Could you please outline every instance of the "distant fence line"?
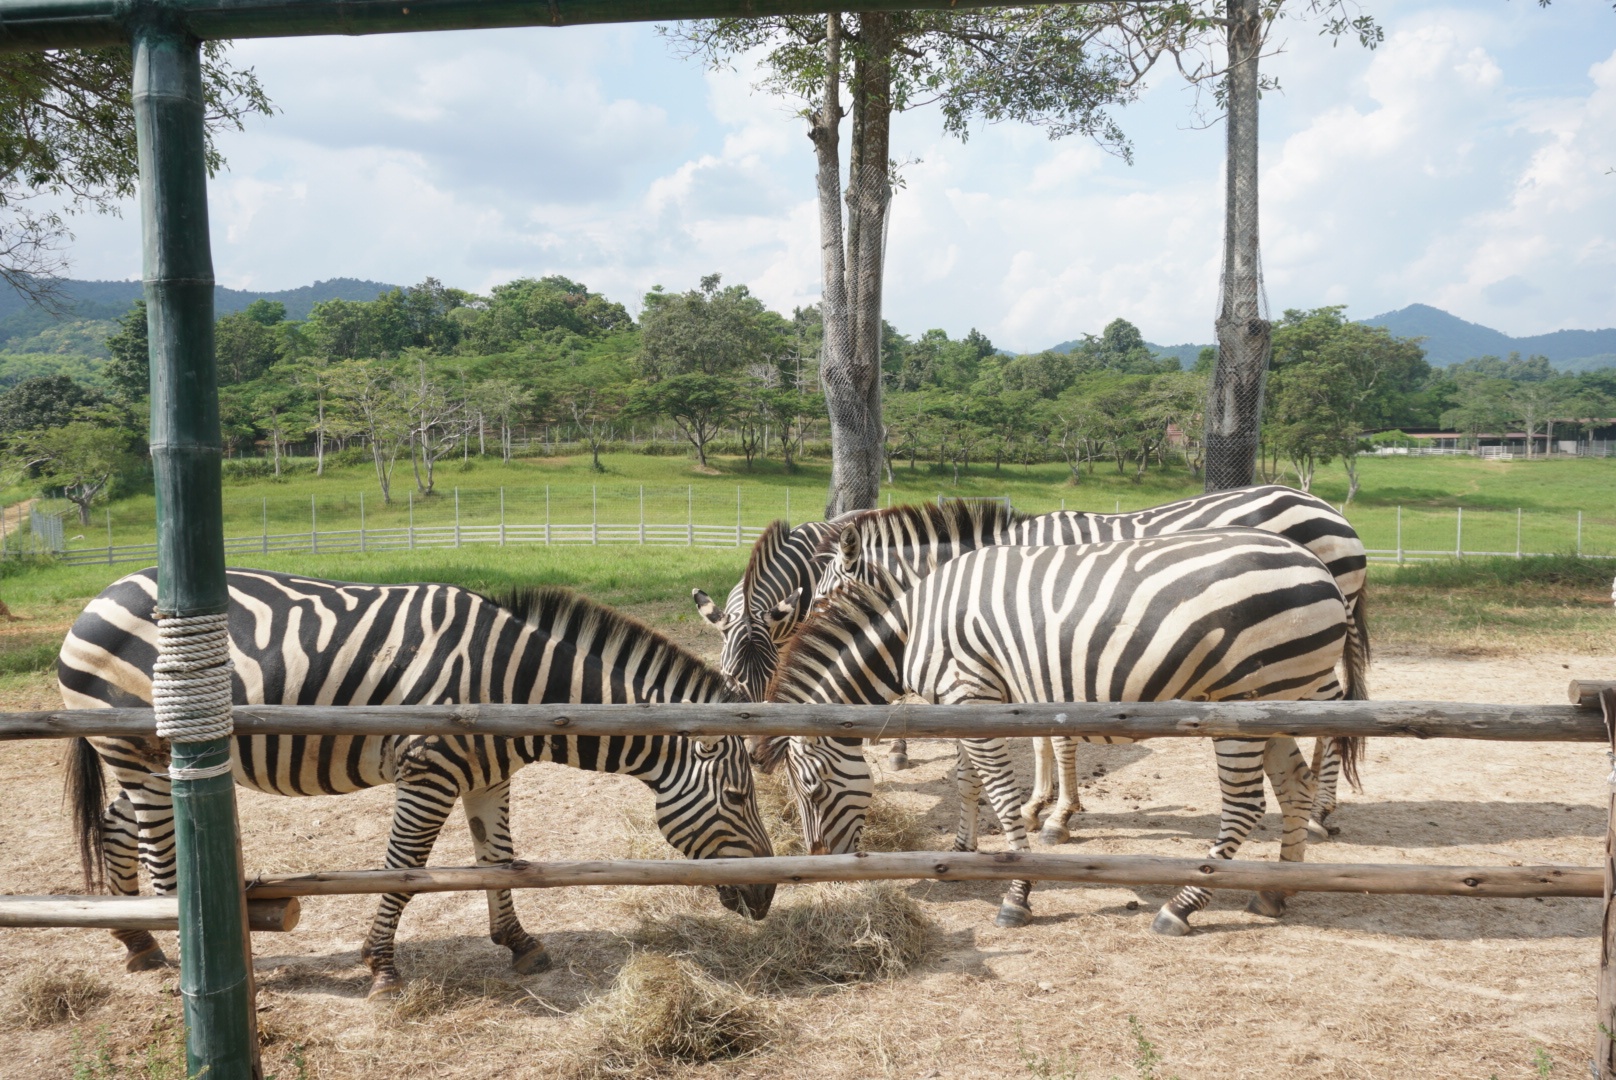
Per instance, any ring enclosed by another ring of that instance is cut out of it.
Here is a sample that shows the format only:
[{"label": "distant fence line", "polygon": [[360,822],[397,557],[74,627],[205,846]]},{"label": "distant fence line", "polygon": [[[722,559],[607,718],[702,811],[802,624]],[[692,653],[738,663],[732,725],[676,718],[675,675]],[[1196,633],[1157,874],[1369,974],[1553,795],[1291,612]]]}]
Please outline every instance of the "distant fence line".
[{"label": "distant fence line", "polygon": [[[308,498],[229,500],[226,507],[226,554],[238,562],[249,556],[291,553],[359,553],[480,546],[676,546],[712,548],[750,546],[772,519],[793,519],[791,489],[737,486],[733,501],[714,489],[622,487],[591,485],[513,491],[458,489],[418,502],[413,492],[381,508],[360,493]],[[1371,560],[1400,562],[1469,557],[1524,557],[1571,553],[1593,558],[1616,558],[1616,510],[1601,517],[1483,510],[1409,508],[1347,507],[1348,516],[1365,540]],[[111,510],[79,536],[77,513],[32,507],[24,533],[13,527],[8,535],[0,518],[0,557],[46,554],[69,564],[152,563],[158,555],[151,526],[126,519],[121,525],[131,542],[117,543]],[[806,508],[798,491],[803,520],[817,515],[817,489]],[[1120,511],[1121,499],[1106,499],[1114,505],[1093,510]],[[1010,504],[1010,496],[975,499]]]}]

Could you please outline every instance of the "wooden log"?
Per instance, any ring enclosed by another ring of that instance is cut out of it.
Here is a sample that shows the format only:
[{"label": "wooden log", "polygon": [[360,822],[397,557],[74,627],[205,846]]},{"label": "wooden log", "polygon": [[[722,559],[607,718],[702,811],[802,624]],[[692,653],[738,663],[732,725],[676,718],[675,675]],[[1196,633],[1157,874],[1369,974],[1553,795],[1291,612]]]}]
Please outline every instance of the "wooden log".
[{"label": "wooden log", "polygon": [[[0,896],[0,928],[79,927],[124,930],[176,930],[178,926],[178,899],[174,896],[112,896],[77,895],[73,896]],[[249,899],[247,907],[249,930],[269,932],[285,932],[294,929],[300,919],[300,905],[296,897]]]},{"label": "wooden log", "polygon": [[[1466,703],[1374,701],[1326,702],[1168,702],[861,706],[736,703],[731,704],[358,706],[243,706],[235,709],[236,734],[482,734],[515,737],[546,735],[768,735],[791,734],[875,738],[951,738],[975,736],[1107,735],[1137,738],[1233,736],[1259,738],[1279,736],[1457,738],[1497,741],[1603,742],[1606,737],[1599,715],[1565,705],[1524,706]],[[0,740],[106,735],[150,735],[154,728],[149,709],[99,709],[5,714],[0,719]]]},{"label": "wooden log", "polygon": [[1570,702],[1580,708],[1596,710],[1600,709],[1600,697],[1602,692],[1608,689],[1616,688],[1616,681],[1606,680],[1572,680],[1569,689]]},{"label": "wooden log", "polygon": [[1600,896],[1602,872],[1596,867],[1554,866],[1436,866],[1380,864],[1286,863],[1135,856],[920,851],[915,852],[706,860],[629,860],[514,863],[499,866],[259,875],[248,882],[247,893],[252,898],[391,892],[406,893],[599,885],[727,885],[867,880],[931,879],[948,881],[1021,879],[1138,886],[1198,886],[1215,889],[1271,890],[1496,897]]},{"label": "wooden log", "polygon": [[1616,888],[1616,686],[1605,685],[1599,695],[1603,720],[1607,728],[1610,749],[1611,777],[1607,782],[1608,814],[1602,885],[1602,935],[1596,995],[1596,1051],[1593,1059],[1594,1071],[1599,1080],[1616,1080],[1616,906],[1612,903]]}]

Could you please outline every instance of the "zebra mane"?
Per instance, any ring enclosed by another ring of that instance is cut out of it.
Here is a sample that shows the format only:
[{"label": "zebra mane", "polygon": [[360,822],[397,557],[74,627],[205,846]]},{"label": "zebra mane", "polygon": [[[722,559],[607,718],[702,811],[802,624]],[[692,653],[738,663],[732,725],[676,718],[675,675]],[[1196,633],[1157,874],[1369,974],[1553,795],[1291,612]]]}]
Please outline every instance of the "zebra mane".
[{"label": "zebra mane", "polygon": [[782,649],[778,664],[764,697],[764,701],[774,701],[776,689],[802,675],[810,676],[822,665],[824,658],[840,653],[846,643],[888,610],[898,598],[900,590],[890,580],[878,586],[849,580],[827,596],[816,600],[792,637]]},{"label": "zebra mane", "polygon": [[833,554],[845,530],[854,530],[861,541],[893,532],[910,532],[922,535],[933,534],[945,536],[981,535],[1009,528],[1027,517],[997,501],[969,501],[961,499],[947,499],[940,505],[933,503],[908,504],[863,512],[849,520],[842,529],[834,530],[821,539],[815,550],[816,555]]},{"label": "zebra mane", "polygon": [[[693,681],[710,682],[721,691],[718,700],[730,700],[732,695],[721,673],[703,659],[642,622],[561,586],[528,586],[515,588],[491,601],[520,621],[553,636],[565,638],[592,655],[613,653],[621,657],[649,654],[673,671],[690,671]],[[635,665],[643,670],[643,660]]]}]

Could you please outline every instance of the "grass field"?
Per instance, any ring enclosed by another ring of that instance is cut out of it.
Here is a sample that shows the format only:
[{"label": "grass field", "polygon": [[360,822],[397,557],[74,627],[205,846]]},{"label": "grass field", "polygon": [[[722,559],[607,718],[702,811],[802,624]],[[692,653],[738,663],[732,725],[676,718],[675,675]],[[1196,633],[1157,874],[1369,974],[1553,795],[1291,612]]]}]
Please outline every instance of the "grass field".
[{"label": "grass field", "polygon": [[[1465,549],[1514,552],[1517,509],[1525,551],[1574,552],[1578,510],[1583,514],[1583,552],[1616,555],[1616,461],[1583,459],[1500,463],[1462,458],[1380,458],[1363,462],[1364,488],[1347,512],[1370,548],[1393,549],[1400,506],[1405,550],[1451,551],[1460,507]],[[824,462],[810,462],[789,476],[774,462],[762,462],[749,474],[737,459],[716,459],[715,475],[697,473],[686,458],[608,455],[605,475],[590,472],[587,459],[520,459],[507,466],[492,461],[440,468],[440,494],[413,503],[419,525],[452,521],[457,485],[464,524],[497,523],[502,486],[508,522],[543,522],[545,485],[550,487],[551,521],[589,522],[593,507],[601,523],[637,521],[642,484],[648,520],[683,521],[691,511],[699,524],[734,524],[737,488],[744,524],[754,527],[781,516],[797,522],[819,517],[828,476]],[[1536,647],[1598,652],[1616,650],[1608,594],[1613,567],[1600,561],[1497,560],[1469,559],[1373,569],[1376,643],[1387,647],[1520,652]],[[343,553],[251,555],[240,563],[325,577],[381,582],[447,581],[491,593],[526,584],[564,584],[611,605],[629,607],[664,629],[693,629],[692,586],[720,595],[740,576],[746,548],[470,546],[459,549]],[[951,475],[899,467],[890,494],[895,503],[952,495],[1007,496],[1022,510],[1139,508],[1195,493],[1201,487],[1184,469],[1152,472],[1137,486],[1103,465],[1074,487],[1064,466],[1006,466],[996,475],[989,463],[951,488]],[[257,480],[226,485],[227,534],[257,535],[267,506],[271,532],[308,528],[311,497],[320,529],[356,528],[362,492],[368,529],[403,524],[412,510],[408,499],[381,509],[370,469],[346,466],[318,479],[301,473],[284,482]],[[46,666],[62,631],[90,597],[138,564],[70,566],[14,560],[0,565],[0,596],[21,621],[0,625],[0,674]],[[109,506],[116,543],[153,540],[154,499],[137,494]],[[1336,467],[1320,475],[1314,490],[1329,500],[1344,496],[1344,479]],[[104,525],[99,524],[72,542],[75,547],[105,545]],[[397,491],[414,488],[407,474],[398,475]]]},{"label": "grass field", "polygon": [[[606,473],[593,473],[586,457],[518,459],[507,465],[491,459],[443,463],[433,496],[417,496],[407,466],[395,473],[393,505],[384,507],[370,466],[333,467],[322,479],[302,471],[285,478],[228,482],[223,492],[227,536],[241,537],[358,529],[380,529],[451,524],[498,525],[502,516],[510,524],[635,524],[643,518],[649,523],[756,527],[780,517],[796,522],[820,517],[829,476],[828,462],[812,460],[790,475],[776,461],[760,461],[749,472],[741,459],[713,458],[715,469],[701,474],[687,458],[621,454],[605,456]],[[1616,458],[1501,462],[1467,458],[1366,458],[1362,463],[1363,488],[1347,513],[1371,549],[1394,552],[1400,545],[1405,552],[1465,553],[1571,553],[1616,556]],[[1149,472],[1138,485],[1104,462],[1075,486],[1063,464],[1007,465],[997,471],[980,463],[954,487],[951,473],[899,465],[883,495],[896,504],[952,496],[1008,496],[1019,510],[1036,513],[1063,508],[1102,512],[1143,508],[1200,492],[1202,484],[1183,467]],[[155,499],[140,493],[98,508],[88,529],[68,516],[69,548],[106,548],[109,532],[116,545],[149,544],[155,539]],[[1314,492],[1339,505],[1347,489],[1340,466],[1329,466],[1315,479]],[[4,494],[12,502],[29,494],[19,489]]]}]

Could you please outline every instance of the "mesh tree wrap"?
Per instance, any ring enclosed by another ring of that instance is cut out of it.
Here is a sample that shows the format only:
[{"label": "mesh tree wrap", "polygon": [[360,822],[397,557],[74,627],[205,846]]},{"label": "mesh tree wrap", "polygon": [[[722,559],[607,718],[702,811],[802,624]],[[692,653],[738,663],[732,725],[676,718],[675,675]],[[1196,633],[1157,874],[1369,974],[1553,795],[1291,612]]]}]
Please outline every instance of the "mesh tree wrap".
[{"label": "mesh tree wrap", "polygon": [[1253,483],[1260,440],[1265,378],[1271,352],[1271,328],[1262,282],[1258,220],[1258,58],[1264,36],[1258,0],[1229,0],[1226,214],[1223,266],[1217,325],[1218,358],[1209,390],[1206,414],[1206,491],[1244,487]]}]

